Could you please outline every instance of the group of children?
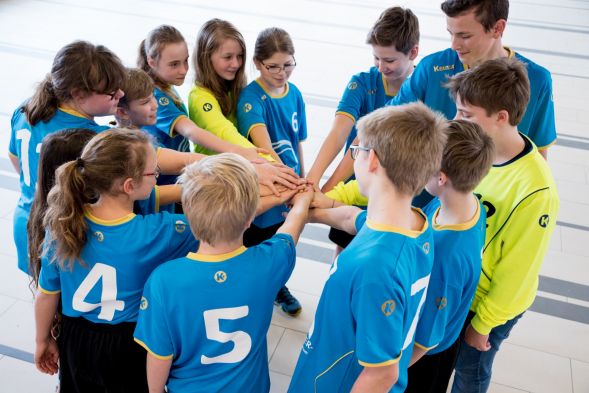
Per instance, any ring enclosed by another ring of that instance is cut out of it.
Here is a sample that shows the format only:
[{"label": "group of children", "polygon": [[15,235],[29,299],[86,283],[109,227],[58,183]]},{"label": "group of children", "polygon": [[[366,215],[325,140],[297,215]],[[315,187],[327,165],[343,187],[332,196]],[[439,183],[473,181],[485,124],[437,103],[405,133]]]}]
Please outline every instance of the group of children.
[{"label": "group of children", "polygon": [[[151,31],[140,45],[136,69],[125,69],[118,58],[105,47],[77,41],[58,51],[49,75],[13,115],[10,156],[20,176],[21,194],[13,221],[19,268],[31,275],[38,292],[35,302],[36,339],[35,366],[45,373],[59,373],[61,392],[128,391],[269,391],[266,338],[274,303],[294,317],[302,308],[285,286],[296,262],[295,246],[306,221],[329,224],[341,252],[335,259],[291,381],[290,392],[444,392],[455,369],[453,392],[487,391],[493,360],[502,341],[534,299],[540,266],[556,221],[558,195],[544,154],[556,137],[549,72],[500,44],[509,9],[507,0],[447,1],[443,3],[453,48],[426,57],[414,68],[419,38],[418,20],[410,10],[394,6],[384,11],[368,34],[376,66],[353,77],[346,87],[330,132],[306,179],[301,144],[307,136],[305,105],[300,91],[288,80],[296,65],[294,46],[287,32],[279,28],[264,29],[258,36],[252,58],[260,77],[246,86],[244,67],[246,52],[243,37],[231,23],[214,18],[201,27],[193,54],[195,82],[186,107],[174,86],[182,85],[188,72],[188,46],[178,30],[165,24]],[[345,143],[347,155],[320,191],[320,177]],[[99,126],[93,118],[114,114],[117,127]]]}]

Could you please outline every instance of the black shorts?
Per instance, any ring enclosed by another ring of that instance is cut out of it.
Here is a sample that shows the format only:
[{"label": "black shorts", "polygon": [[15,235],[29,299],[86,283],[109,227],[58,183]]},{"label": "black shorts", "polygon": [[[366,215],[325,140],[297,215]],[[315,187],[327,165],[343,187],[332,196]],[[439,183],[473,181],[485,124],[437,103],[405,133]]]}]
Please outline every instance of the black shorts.
[{"label": "black shorts", "polygon": [[265,228],[261,228],[253,224],[244,232],[243,238],[243,242],[245,247],[250,247],[255,246],[273,237],[284,222],[279,223]]},{"label": "black shorts", "polygon": [[355,238],[355,235],[350,234],[344,231],[334,228],[330,228],[329,234],[328,236],[331,241],[343,249],[347,247],[351,241]]},{"label": "black shorts", "polygon": [[115,392],[119,393],[128,392],[148,392],[146,369],[146,350],[134,341],[133,334],[136,324],[130,322],[113,325],[93,323],[81,317],[73,318],[63,315],[62,320],[62,329],[58,342],[60,354],[60,393],[78,392],[82,393]]}]

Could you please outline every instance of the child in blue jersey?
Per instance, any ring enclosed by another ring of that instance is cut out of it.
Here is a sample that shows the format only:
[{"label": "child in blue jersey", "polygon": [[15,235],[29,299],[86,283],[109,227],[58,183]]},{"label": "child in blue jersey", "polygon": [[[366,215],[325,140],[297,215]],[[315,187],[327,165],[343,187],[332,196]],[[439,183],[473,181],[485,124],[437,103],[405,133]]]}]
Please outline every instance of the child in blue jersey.
[{"label": "child in blue jersey", "polygon": [[188,166],[181,178],[183,185],[182,200],[191,229],[200,243],[198,253],[190,253],[184,257],[165,263],[154,271],[145,286],[134,339],[147,349],[147,369],[150,392],[163,392],[165,384],[169,393],[191,392],[268,392],[270,387],[266,337],[273,311],[272,302],[278,290],[288,280],[295,263],[295,246],[307,216],[308,207],[313,194],[311,189],[294,196],[293,205],[284,223],[272,238],[254,247],[244,248],[242,238],[245,230],[253,220],[258,202],[258,188],[255,172],[247,161],[235,154],[219,154]]},{"label": "child in blue jersey", "polygon": [[[302,95],[297,87],[288,81],[296,65],[294,45],[288,33],[281,28],[268,28],[259,33],[256,41],[254,53],[254,63],[261,76],[244,88],[239,97],[237,114],[238,128],[241,134],[247,137],[257,146],[270,152],[274,159],[293,169],[297,175],[304,177],[304,170],[302,142],[307,138],[307,130],[305,106]],[[244,246],[256,245],[272,237],[276,231],[284,222],[283,214],[287,211],[286,205],[276,207],[257,217],[244,234]],[[277,293],[276,302],[290,316],[297,316],[302,310],[300,303],[290,292],[286,286]]]},{"label": "child in blue jersey", "polygon": [[19,173],[21,194],[14,215],[14,240],[16,244],[19,269],[28,274],[28,264],[26,227],[37,181],[37,169],[41,142],[46,135],[67,128],[85,128],[97,132],[110,128],[106,126],[100,126],[94,120],[94,116],[114,115],[119,99],[124,95],[120,88],[124,77],[124,69],[119,58],[103,46],[98,46],[82,41],[76,41],[60,49],[54,58],[51,70],[45,79],[37,88],[33,96],[15,110],[11,122],[11,135],[9,147],[9,156],[15,169]]},{"label": "child in blue jersey", "polygon": [[486,61],[477,67],[454,76],[447,82],[447,86],[456,103],[457,118],[475,122],[492,138],[495,146],[493,165],[488,174],[474,190],[487,210],[486,237],[482,260],[482,271],[462,334],[452,392],[486,392],[489,386],[494,358],[502,343],[525,311],[533,303],[538,285],[539,271],[555,226],[559,205],[557,189],[549,167],[532,141],[518,130],[518,125],[525,113],[531,91],[525,65],[516,59],[501,58]]},{"label": "child in blue jersey", "polygon": [[358,120],[359,145],[351,145],[356,175],[364,194],[368,196],[368,211],[350,206],[328,209],[312,209],[310,215],[311,220],[325,223],[358,235],[333,263],[319,302],[314,322],[309,331],[298,360],[288,392],[348,392],[354,389],[368,392],[403,391],[406,384],[406,370],[410,360],[417,321],[425,300],[434,254],[432,233],[426,216],[419,210],[411,207],[411,199],[439,169],[445,142],[446,121],[422,104],[411,104],[406,106],[381,108]]},{"label": "child in blue jersey", "polygon": [[446,144],[442,159],[441,168],[426,185],[428,192],[436,197],[423,209],[433,230],[434,244],[434,262],[425,303],[417,327],[406,392],[425,393],[446,392],[460,344],[458,338],[469,309],[480,276],[482,252],[484,246],[486,212],[481,203],[473,193],[474,189],[490,169],[494,153],[492,139],[476,124],[462,120],[456,120],[449,123]]},{"label": "child in blue jersey", "polygon": [[[132,392],[148,391],[144,364],[146,354],[132,339],[140,303],[142,289],[151,271],[163,261],[195,250],[198,244],[188,229],[183,216],[165,213],[145,216],[133,215],[133,201],[147,197],[153,188],[157,171],[156,154],[147,136],[140,131],[125,129],[112,129],[98,134],[85,147],[80,157],[59,167],[56,174],[56,183],[48,195],[48,207],[44,218],[47,234],[39,281],[39,292],[35,302],[36,338],[35,362],[38,369],[47,373],[56,373],[59,365],[61,392],[111,391]],[[62,329],[57,344],[50,334],[50,329],[60,298],[62,306]]]},{"label": "child in blue jersey", "polygon": [[[317,186],[324,172],[344,146],[346,150],[356,137],[356,121],[363,116],[385,105],[391,98],[395,96],[405,79],[412,73],[414,66],[413,62],[418,54],[419,32],[419,23],[417,18],[411,10],[398,7],[392,7],[385,10],[368,33],[366,43],[371,46],[374,59],[374,66],[367,71],[354,75],[348,83],[338,106],[332,127],[307,177]],[[340,181],[346,180],[351,174],[343,174],[337,169],[323,187],[323,192],[329,191]]]}]

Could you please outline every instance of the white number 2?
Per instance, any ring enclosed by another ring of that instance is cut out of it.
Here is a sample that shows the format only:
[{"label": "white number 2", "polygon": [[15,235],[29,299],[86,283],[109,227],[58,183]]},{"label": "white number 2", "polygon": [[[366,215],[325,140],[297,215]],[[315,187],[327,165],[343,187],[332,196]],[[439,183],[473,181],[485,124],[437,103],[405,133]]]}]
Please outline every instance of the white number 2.
[{"label": "white number 2", "polygon": [[[101,306],[101,310],[97,318],[103,320],[112,321],[115,311],[123,311],[125,302],[120,300],[116,300],[117,292],[116,271],[114,267],[100,263],[96,263],[90,271],[79,287],[75,292],[73,297],[72,308],[77,311],[84,312],[89,312]],[[99,280],[102,280],[102,286],[101,299],[99,303],[89,303],[84,301],[92,289],[97,285]]]},{"label": "white number 2", "polygon": [[426,299],[427,289],[429,283],[430,275],[421,278],[414,282],[411,286],[411,296],[415,296],[418,292],[422,291],[420,301],[415,315],[407,335],[402,349],[405,350],[411,343],[413,339],[416,330],[420,312],[423,305]]},{"label": "white number 2", "polygon": [[215,309],[204,311],[203,315],[204,319],[207,338],[222,343],[233,342],[234,346],[231,351],[214,357],[201,356],[201,360],[202,364],[226,363],[236,363],[241,361],[250,353],[252,342],[250,335],[243,331],[238,331],[226,333],[221,331],[219,322],[221,319],[230,320],[234,320],[246,317],[249,313],[249,308],[247,305],[238,307]]}]

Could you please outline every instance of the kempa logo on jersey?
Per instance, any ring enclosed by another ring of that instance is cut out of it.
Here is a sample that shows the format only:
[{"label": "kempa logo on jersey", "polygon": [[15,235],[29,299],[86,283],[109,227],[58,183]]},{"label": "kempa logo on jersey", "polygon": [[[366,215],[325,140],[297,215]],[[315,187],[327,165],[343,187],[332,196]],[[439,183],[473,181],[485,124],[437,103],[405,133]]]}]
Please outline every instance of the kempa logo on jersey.
[{"label": "kempa logo on jersey", "polygon": [[447,304],[447,300],[446,297],[437,297],[435,300],[436,306],[438,310],[441,310],[445,308]]},{"label": "kempa logo on jersey", "polygon": [[170,102],[168,98],[166,97],[160,97],[159,101],[158,101],[160,105],[166,106],[169,105]]},{"label": "kempa logo on jersey", "polygon": [[223,271],[217,271],[214,275],[214,280],[219,283],[223,283],[226,281],[227,277],[226,273]]},{"label": "kempa logo on jersey", "polygon": [[247,113],[252,110],[252,105],[248,103],[246,103],[245,105],[244,103],[243,109],[245,113]]},{"label": "kempa logo on jersey", "polygon": [[429,254],[430,250],[430,246],[429,242],[427,242],[423,244],[422,248],[425,254]]},{"label": "kempa logo on jersey", "polygon": [[213,107],[211,103],[206,103],[203,105],[203,109],[205,112],[209,112]]},{"label": "kempa logo on jersey", "polygon": [[394,311],[396,307],[396,304],[394,300],[386,300],[381,306],[381,310],[386,317],[390,316]]},{"label": "kempa logo on jersey", "polygon": [[146,298],[142,296],[140,303],[140,310],[144,310],[148,308],[148,302]]},{"label": "kempa logo on jersey", "polygon": [[356,82],[352,82],[348,84],[348,89],[351,90],[355,90],[357,88],[357,84]]},{"label": "kempa logo on jersey", "polygon": [[179,220],[175,222],[175,228],[176,232],[181,233],[183,233],[186,229],[186,223],[180,220]]},{"label": "kempa logo on jersey", "polygon": [[436,72],[441,72],[450,70],[454,70],[455,66],[455,65],[451,64],[453,65],[437,66],[433,66],[433,71]]},{"label": "kempa logo on jersey", "polygon": [[546,228],[549,224],[549,216],[550,215],[546,214],[540,217],[538,221],[539,225],[543,228]]},{"label": "kempa logo on jersey", "polygon": [[99,242],[102,242],[104,240],[104,236],[102,232],[98,231],[95,231],[93,234]]}]

